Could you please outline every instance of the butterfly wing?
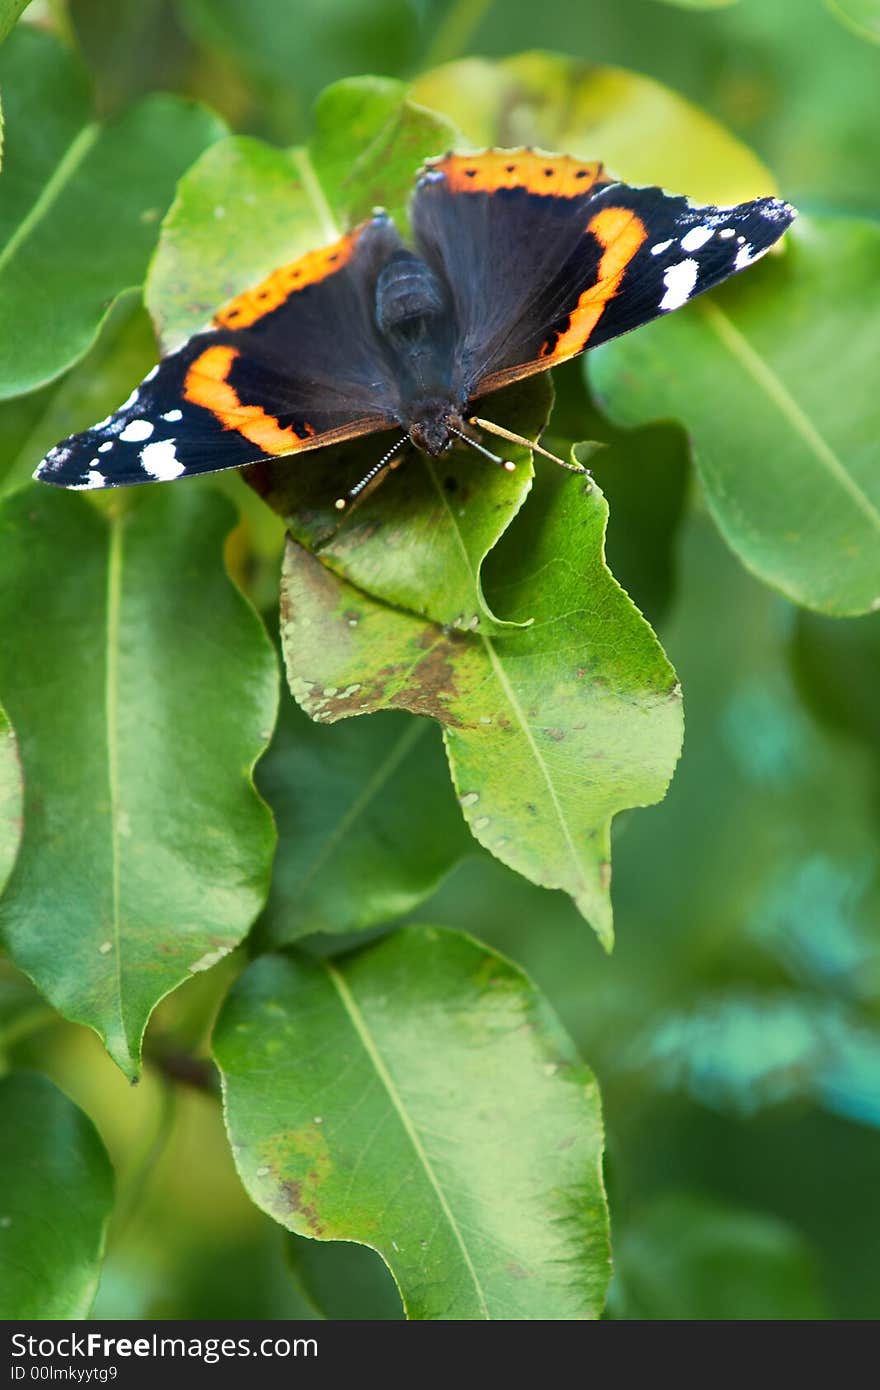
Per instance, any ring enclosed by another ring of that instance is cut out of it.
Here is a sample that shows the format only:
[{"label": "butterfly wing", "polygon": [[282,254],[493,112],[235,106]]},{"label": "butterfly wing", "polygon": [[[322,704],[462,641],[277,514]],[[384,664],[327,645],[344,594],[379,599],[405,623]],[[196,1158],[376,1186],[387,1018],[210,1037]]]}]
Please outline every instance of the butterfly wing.
[{"label": "butterfly wing", "polygon": [[656,187],[637,188],[609,180],[601,165],[580,164],[570,158],[525,151],[491,151],[471,157],[451,155],[427,165],[417,184],[412,213],[417,248],[444,276],[454,296],[460,336],[458,355],[463,395],[474,398],[559,363],[684,304],[764,255],[792,222],[795,209],[775,198],[762,198],[730,208],[700,207]]},{"label": "butterfly wing", "polygon": [[216,315],[214,325],[159,362],[115,414],[83,433],[68,438],[51,450],[34,474],[39,480],[67,488],[88,489],[178,478],[245,465],[264,458],[292,454],[386,428],[397,419],[397,392],[374,326],[373,288],[379,269],[401,243],[391,221],[382,214],[332,244],[282,267],[254,288],[237,297]]}]

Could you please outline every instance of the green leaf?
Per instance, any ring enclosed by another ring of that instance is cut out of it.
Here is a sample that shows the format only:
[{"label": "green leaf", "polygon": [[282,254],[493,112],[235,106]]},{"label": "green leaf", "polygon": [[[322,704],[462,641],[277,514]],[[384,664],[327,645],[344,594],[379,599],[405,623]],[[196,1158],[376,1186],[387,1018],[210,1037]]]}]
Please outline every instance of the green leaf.
[{"label": "green leaf", "polygon": [[21,14],[30,2],[30,0],[0,0],[0,44],[12,30]]},{"label": "green leaf", "polygon": [[427,722],[396,713],[347,723],[331,731],[309,720],[289,697],[283,701],[278,730],[259,771],[258,786],[275,813],[279,839],[267,912],[269,939],[282,944],[314,931],[351,931],[375,926],[411,911],[474,846],[461,817],[452,789],[439,735]]},{"label": "green leaf", "polygon": [[[318,133],[310,151],[277,152],[248,139],[214,145],[184,179],[162,235],[146,294],[167,348],[176,345],[205,322],[212,308],[284,260],[333,235],[338,226],[327,189],[342,167],[341,149],[328,135],[331,116],[348,115],[367,146],[347,162],[353,171],[344,189],[346,208],[399,199],[420,159],[436,150],[421,114],[394,83],[339,83],[320,104]],[[532,596],[521,613],[497,619],[483,595],[481,564],[518,510],[528,490],[531,474],[530,450],[512,445],[513,473],[489,468],[463,448],[437,462],[412,458],[341,522],[334,500],[372,465],[389,443],[384,435],[296,460],[253,468],[247,478],[284,518],[294,538],[320,553],[322,564],[375,604],[379,599],[431,623],[426,641],[437,628],[497,636],[533,619]],[[579,731],[577,752],[551,750],[552,764],[566,764],[559,777],[550,775],[531,733],[515,714],[516,742],[528,771],[528,789],[514,795],[507,759],[498,753],[510,702],[486,648],[480,647],[454,718],[468,722],[472,679],[485,697],[473,719],[479,752],[474,766],[462,749],[450,755],[461,776],[479,777],[475,785],[459,785],[472,828],[482,842],[537,880],[572,892],[607,942],[611,934],[608,892],[608,829],[611,815],[623,805],[643,804],[661,795],[673,767],[679,739],[678,710],[643,760],[639,733],[630,756],[608,761],[600,739]],[[622,720],[621,743],[635,729],[668,719],[663,709],[645,719],[637,707],[657,704],[658,688],[668,694],[675,681],[649,632],[598,562],[615,614],[622,613],[636,667],[648,661],[618,700],[607,701],[601,685],[593,705]],[[357,658],[344,681],[329,651],[309,649],[289,663],[296,690],[309,714],[327,714],[303,693],[309,680],[336,691],[363,684],[361,667],[375,671],[376,656],[359,637]],[[546,422],[551,399],[549,381],[542,375],[493,400],[494,417],[528,438],[535,438]],[[588,697],[582,674],[563,699],[547,737],[564,740]],[[334,709],[332,716],[395,704],[422,713],[437,710],[402,688]],[[388,660],[399,634],[406,650],[427,631],[404,612],[380,615],[391,627],[378,643]],[[539,675],[544,657],[534,652],[528,679],[552,700],[555,677]],[[590,577],[579,556],[566,593],[569,608],[579,572],[589,593]],[[346,610],[348,588],[337,592],[346,641],[355,639]],[[581,796],[582,751],[592,772],[590,794]],[[476,812],[485,777],[496,783]],[[322,609],[312,633],[316,639],[327,616]],[[594,529],[592,544],[601,548],[601,530]],[[501,727],[489,727],[500,712]]]},{"label": "green leaf", "polygon": [[662,3],[671,4],[681,8],[693,10],[708,10],[724,8],[736,2],[736,0],[662,0]]},{"label": "green leaf", "polygon": [[399,1292],[389,1271],[376,1252],[367,1246],[347,1241],[322,1242],[290,1234],[286,1254],[296,1286],[313,1307],[329,1320],[359,1320],[370,1321],[401,1320],[404,1316]]},{"label": "green leaf", "polygon": [[723,205],[774,191],[774,178],[751,151],[704,112],[654,80],[620,68],[591,65],[559,54],[532,52],[494,63],[483,59],[464,59],[418,77],[411,89],[413,99],[450,117],[472,147],[536,145],[589,159],[601,158],[614,173],[634,184],[659,184],[694,198]]},{"label": "green leaf", "polygon": [[601,1312],[608,1272],[607,1226],[600,1171],[602,1141],[598,1091],[554,1016],[520,970],[470,938],[429,928],[408,928],[355,955],[333,963],[265,956],[251,967],[234,987],[217,1024],[214,1050],[223,1075],[228,1130],[239,1173],[254,1202],[290,1230],[322,1240],[355,1240],[378,1251],[396,1278],[408,1317],[416,1319],[594,1318]]},{"label": "green leaf", "polygon": [[828,7],[833,14],[857,34],[876,43],[880,43],[880,0],[825,0]]},{"label": "green leaf", "polygon": [[462,632],[383,605],[329,573],[322,563],[294,541],[288,542],[282,584],[282,636],[291,690],[312,718],[328,722],[385,708],[406,708],[442,722],[453,779],[466,820],[476,838],[500,859],[536,883],[568,891],[607,947],[613,939],[610,896],[610,818],[624,807],[648,804],[662,797],[677,759],[681,737],[680,693],[675,676],[650,628],[605,568],[602,545],[608,510],[600,493],[579,478],[548,473],[493,564],[494,585],[512,619],[530,625],[500,633]]},{"label": "green leaf", "polygon": [[615,1277],[608,1303],[614,1317],[641,1320],[816,1320],[830,1315],[820,1291],[815,1258],[807,1242],[793,1227],[775,1217],[688,1193],[663,1193],[643,1205],[619,1230],[615,1250]]},{"label": "green leaf", "polygon": [[[400,432],[321,451],[297,461],[262,464],[249,471],[248,480],[284,519],[291,535],[310,550],[319,551],[323,565],[372,596],[457,629],[502,631],[511,625],[497,618],[484,598],[480,567],[526,498],[532,481],[531,451],[519,445],[505,445],[505,456],[517,465],[512,473],[483,462],[468,446],[460,445],[437,461],[413,450],[393,476],[343,517],[333,503],[361,479]],[[537,438],[546,423],[552,403],[552,386],[544,373],[492,397],[490,410],[496,422],[526,438]]]},{"label": "green leaf", "polygon": [[768,258],[761,266],[706,299],[589,354],[589,374],[600,398],[617,421],[630,426],[657,419],[679,418],[687,427],[711,512],[727,542],[751,571],[804,606],[839,615],[864,613],[880,603],[880,398],[871,388],[874,345],[880,326],[880,302],[866,298],[866,288],[880,278],[880,227],[865,222],[817,218],[795,224],[786,255]]},{"label": "green leaf", "polygon": [[177,177],[207,145],[224,133],[218,117],[190,101],[167,95],[152,95],[115,122],[104,125],[92,121],[85,73],[65,48],[49,35],[23,26],[0,51],[0,78],[6,106],[6,151],[0,215],[0,321],[17,324],[17,331],[0,339],[0,398],[27,392],[59,375],[89,349],[111,304],[124,290],[141,284],[161,219],[171,198]]},{"label": "green leaf", "polygon": [[880,667],[880,613],[856,620],[840,621],[801,611],[791,637],[791,654],[801,696],[820,719],[847,734],[854,734],[868,744],[875,759],[880,760],[880,708],[876,699],[876,674]]},{"label": "green leaf", "polygon": [[459,135],[452,123],[408,100],[404,84],[388,79],[369,77],[344,80],[326,89],[317,100],[314,115],[315,129],[310,145],[315,167],[338,222],[347,227],[369,217],[375,205],[382,205],[395,216],[403,233],[408,229],[407,208],[413,189],[414,175],[425,158],[443,153],[455,144]]},{"label": "green leaf", "polygon": [[[330,89],[320,101],[313,147],[281,150],[247,137],[233,137],[212,146],[181,180],[175,202],[166,217],[146,287],[146,299],[166,353],[203,328],[218,307],[283,264],[339,236],[346,226],[368,215],[378,200],[401,218],[421,160],[451,143],[449,123],[407,102],[403,84],[361,78]],[[343,117],[351,122],[342,152],[333,123]]]},{"label": "green leaf", "polygon": [[403,72],[412,66],[416,55],[417,18],[410,0],[374,0],[366,7],[362,0],[300,0],[296,5],[279,5],[276,0],[185,0],[179,15],[198,41],[220,51],[258,82],[262,94],[267,84],[282,89],[286,96],[304,106],[320,88],[354,71]]},{"label": "green leaf", "polygon": [[656,426],[620,434],[590,460],[590,470],[609,501],[610,512],[606,553],[610,571],[643,614],[655,625],[667,612],[676,588],[676,537],[685,509],[689,476],[687,442],[681,430],[664,426]]},{"label": "green leaf", "polygon": [[238,944],[265,900],[274,838],[270,815],[252,787],[251,768],[270,737],[277,696],[275,661],[261,625],[226,578],[220,555],[230,520],[228,503],[204,489],[152,489],[129,512],[100,513],[85,502],[47,489],[31,489],[8,498],[0,512],[0,688],[20,738],[26,786],[25,836],[10,885],[0,905],[0,928],[11,956],[65,1016],[94,1028],[124,1071],[136,1074],[142,1031],[156,1002],[192,973],[206,968]]},{"label": "green leaf", "polygon": [[203,329],[220,306],[282,264],[336,237],[339,231],[306,155],[302,150],[280,150],[248,137],[231,137],[211,146],[181,179],[175,199],[163,223],[156,253],[147,278],[145,298],[165,353],[173,350],[195,333]]},{"label": "green leaf", "polygon": [[21,1042],[44,1025],[59,1021],[57,1015],[41,997],[31,982],[4,958],[0,963],[0,1074],[4,1074],[15,1065],[16,1051]]},{"label": "green leaf", "polygon": [[48,1080],[37,1075],[13,1074],[0,1078],[0,1127],[4,1136],[0,1152],[0,1316],[5,1320],[48,1319],[80,1319],[88,1316],[96,1290],[113,1196],[113,1174],[107,1154],[91,1121]]},{"label": "green leaf", "polygon": [[15,733],[2,706],[0,706],[0,892],[1,894],[12,870],[21,837],[22,824],[23,790],[22,775]]},{"label": "green leaf", "polygon": [[150,322],[136,292],[128,292],[118,298],[103,324],[97,340],[87,355],[62,378],[35,392],[0,403],[0,497],[29,482],[37,465],[55,443],[107,416],[129,392],[133,383],[142,379],[156,360],[156,344]]}]

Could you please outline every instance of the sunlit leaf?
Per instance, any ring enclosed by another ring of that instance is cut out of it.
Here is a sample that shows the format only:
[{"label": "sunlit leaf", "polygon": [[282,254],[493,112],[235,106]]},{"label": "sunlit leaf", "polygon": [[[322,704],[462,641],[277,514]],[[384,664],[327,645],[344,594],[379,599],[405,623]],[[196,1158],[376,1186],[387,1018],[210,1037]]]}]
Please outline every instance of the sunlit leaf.
[{"label": "sunlit leaf", "polygon": [[393,1273],[410,1319],[589,1318],[601,1312],[608,1272],[607,1232],[600,1172],[601,1124],[595,1083],[537,992],[516,968],[468,937],[428,928],[407,928],[351,957],[329,962],[266,956],[248,969],[225,1004],[215,1034],[215,1054],[223,1074],[227,1123],[237,1167],[254,1202],[291,1230],[323,1240],[354,1240],[377,1249]]},{"label": "sunlit leaf", "polygon": [[0,705],[0,894],[9,878],[21,838],[23,789],[21,769],[15,733],[4,710]]},{"label": "sunlit leaf", "polygon": [[493,854],[539,884],[568,891],[607,946],[613,940],[610,899],[610,820],[618,810],[661,798],[677,758],[681,734],[680,694],[674,674],[651,630],[605,568],[602,547],[607,511],[600,493],[581,479],[547,474],[493,569],[493,590],[503,601],[503,613],[529,626],[493,634],[460,631],[384,606],[336,577],[294,540],[288,544],[282,587],[282,634],[290,684],[296,698],[313,718],[328,722],[385,708],[402,708],[433,717],[443,725],[454,783],[471,831]]},{"label": "sunlit leaf", "polygon": [[0,1316],[4,1319],[79,1319],[87,1317],[95,1294],[103,1254],[105,1230],[113,1200],[113,1175],[108,1157],[92,1122],[46,1078],[28,1074],[11,1074],[0,1078],[0,1127],[4,1137],[0,1150]]},{"label": "sunlit leaf", "polygon": [[314,115],[315,128],[310,147],[317,173],[337,220],[346,227],[370,216],[376,205],[381,205],[394,215],[404,232],[407,224],[406,209],[413,189],[415,173],[426,157],[443,153],[456,144],[458,136],[454,126],[437,113],[423,109],[407,99],[407,90],[402,83],[380,78],[359,78],[342,81],[326,89],[317,100]]},{"label": "sunlit leaf", "polygon": [[30,2],[30,0],[0,0],[0,43],[4,40],[14,27],[19,17]]},{"label": "sunlit leaf", "polygon": [[880,44],[880,0],[826,0],[829,9],[850,28],[862,37]]},{"label": "sunlit leaf", "polygon": [[[422,159],[450,141],[448,123],[408,103],[402,84],[367,80],[341,83],[324,94],[318,109],[318,123],[313,148],[281,150],[248,137],[234,137],[212,146],[182,179],[175,202],[165,220],[147,284],[146,299],[166,352],[207,324],[218,307],[280,265],[339,236],[343,228],[370,214],[377,199],[400,216]],[[334,122],[341,112],[352,122],[342,154]]]},{"label": "sunlit leaf", "polygon": [[736,3],[736,0],[661,0],[661,3],[671,4],[683,9],[698,10],[710,10],[723,8],[731,4]]},{"label": "sunlit leaf", "polygon": [[787,256],[772,258],[698,303],[597,350],[588,356],[588,370],[599,396],[617,421],[630,425],[667,418],[682,420],[689,432],[710,508],[727,542],[754,573],[805,606],[835,614],[859,614],[880,605],[880,396],[871,388],[874,345],[880,326],[880,300],[865,293],[880,276],[880,227],[864,222],[819,218],[794,224]]},{"label": "sunlit leaf", "polygon": [[99,513],[84,501],[44,489],[16,493],[2,505],[0,556],[0,687],[20,740],[26,790],[24,839],[9,887],[0,904],[0,926],[10,955],[64,1015],[95,1028],[122,1069],[136,1074],[142,1031],[156,1002],[193,972],[205,969],[239,942],[265,899],[274,836],[267,809],[254,792],[250,771],[272,732],[276,698],[276,663],[261,626],[228,581],[220,558],[230,510],[223,499],[199,489],[154,489],[131,511]]},{"label": "sunlit leaf", "polygon": [[[297,461],[262,464],[250,472],[248,480],[284,519],[291,535],[310,550],[320,551],[322,563],[343,578],[377,598],[460,630],[500,631],[510,627],[486,602],[481,571],[484,559],[502,535],[528,495],[533,475],[529,448],[505,444],[505,454],[516,466],[512,473],[491,465],[464,444],[433,461],[411,449],[403,464],[375,492],[342,517],[334,501],[359,481],[400,431],[344,446],[326,449]],[[540,435],[550,412],[552,392],[547,375],[539,375],[491,398],[493,420],[527,439]]]},{"label": "sunlit leaf", "polygon": [[5,107],[5,158],[0,187],[0,320],[17,328],[0,339],[0,399],[27,392],[55,378],[89,349],[114,299],[125,290],[141,284],[160,223],[178,177],[204,148],[224,132],[218,117],[194,103],[169,95],[151,95],[112,124],[94,122],[85,73],[66,47],[46,33],[22,25],[0,51],[0,75]]},{"label": "sunlit leaf", "polygon": [[704,112],[668,88],[647,77],[620,68],[591,65],[559,54],[535,52],[493,63],[482,59],[464,59],[420,76],[411,87],[414,99],[448,116],[473,147],[533,145],[602,161],[616,174],[634,184],[658,184],[702,201],[726,204],[774,191],[774,178],[751,151]]}]

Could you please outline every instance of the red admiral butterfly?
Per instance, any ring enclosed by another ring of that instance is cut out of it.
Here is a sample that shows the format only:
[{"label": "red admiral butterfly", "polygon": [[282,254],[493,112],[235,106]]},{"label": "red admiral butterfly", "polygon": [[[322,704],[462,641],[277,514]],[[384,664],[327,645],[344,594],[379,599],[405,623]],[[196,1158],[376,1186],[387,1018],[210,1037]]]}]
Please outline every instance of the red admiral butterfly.
[{"label": "red admiral butterfly", "polygon": [[608,177],[602,165],[529,150],[491,150],[430,160],[419,173],[411,205],[414,251],[407,247],[384,211],[329,245],[280,268],[217,313],[212,324],[155,367],[114,415],[53,447],[34,475],[43,482],[80,490],[186,477],[292,454],[399,425],[406,433],[338,507],[376,479],[406,442],[436,456],[461,438],[501,464],[474,436],[474,425],[511,437],[474,413],[479,398],[669,312],[760,258],[797,215],[790,205],[769,196],[729,208],[701,207],[656,187],[632,187]]}]

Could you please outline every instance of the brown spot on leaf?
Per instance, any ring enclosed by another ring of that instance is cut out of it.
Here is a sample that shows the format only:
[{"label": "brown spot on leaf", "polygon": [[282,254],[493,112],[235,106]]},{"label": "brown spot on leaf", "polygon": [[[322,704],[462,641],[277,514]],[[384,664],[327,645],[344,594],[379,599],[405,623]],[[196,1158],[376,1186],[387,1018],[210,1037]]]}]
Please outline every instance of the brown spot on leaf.
[{"label": "brown spot on leaf", "polygon": [[284,1180],[279,1186],[279,1201],[273,1204],[277,1209],[277,1213],[285,1225],[289,1216],[297,1216],[307,1228],[310,1235],[320,1237],[326,1229],[313,1201],[304,1200],[303,1190],[305,1183],[293,1180]]}]

